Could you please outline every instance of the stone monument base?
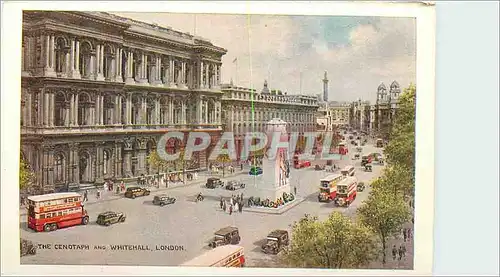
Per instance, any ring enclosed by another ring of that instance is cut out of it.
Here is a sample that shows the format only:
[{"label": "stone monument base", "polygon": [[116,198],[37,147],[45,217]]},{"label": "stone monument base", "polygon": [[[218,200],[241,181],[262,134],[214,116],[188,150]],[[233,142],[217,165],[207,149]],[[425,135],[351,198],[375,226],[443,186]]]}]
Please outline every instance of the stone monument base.
[{"label": "stone monument base", "polygon": [[275,214],[277,215],[282,214],[286,212],[299,204],[305,200],[305,198],[296,198],[292,201],[288,202],[282,206],[281,206],[277,208],[272,208],[257,206],[250,206],[252,207],[245,206],[243,209],[244,212],[262,213],[267,214]]}]

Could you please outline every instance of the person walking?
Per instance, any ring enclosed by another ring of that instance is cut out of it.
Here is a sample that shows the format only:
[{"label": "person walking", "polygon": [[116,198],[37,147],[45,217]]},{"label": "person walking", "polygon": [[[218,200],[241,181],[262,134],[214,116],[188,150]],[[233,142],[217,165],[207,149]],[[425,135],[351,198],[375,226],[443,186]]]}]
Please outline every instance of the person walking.
[{"label": "person walking", "polygon": [[402,246],[400,246],[398,250],[398,260],[400,261],[402,259],[403,253]]},{"label": "person walking", "polygon": [[116,194],[119,194],[120,192],[120,188],[118,185],[116,188]]},{"label": "person walking", "polygon": [[227,210],[227,206],[226,201],[223,201],[223,207],[222,208],[225,213]]},{"label": "person walking", "polygon": [[298,187],[294,186],[294,194],[296,197],[297,193],[297,188]]},{"label": "person walking", "polygon": [[403,245],[402,243],[400,247],[402,251],[402,256],[405,257],[406,252],[406,248],[404,242]]},{"label": "person walking", "polygon": [[235,211],[239,211],[239,204],[237,201],[235,204]]},{"label": "person walking", "polygon": [[83,202],[87,202],[88,200],[88,190],[86,190],[84,191]]},{"label": "person walking", "polygon": [[407,238],[409,241],[412,235],[411,230],[411,228],[408,228],[407,231]]},{"label": "person walking", "polygon": [[101,195],[101,194],[100,190],[97,190],[96,195],[96,199],[99,200]]},{"label": "person walking", "polygon": [[223,208],[223,203],[224,205],[223,201],[224,202],[222,197],[221,197],[220,201],[220,205],[221,211]]},{"label": "person walking", "polygon": [[232,203],[229,207],[229,215],[232,215],[233,210],[233,206]]},{"label": "person walking", "polygon": [[243,163],[241,163],[240,166],[241,171],[243,171]]},{"label": "person walking", "polygon": [[239,213],[242,213],[243,206],[243,202],[239,204]]},{"label": "person walking", "polygon": [[392,252],[393,261],[394,260],[396,260],[397,254],[397,250],[396,245],[393,245]]},{"label": "person walking", "polygon": [[404,228],[402,232],[403,232],[403,237],[405,243],[407,239],[407,228]]}]

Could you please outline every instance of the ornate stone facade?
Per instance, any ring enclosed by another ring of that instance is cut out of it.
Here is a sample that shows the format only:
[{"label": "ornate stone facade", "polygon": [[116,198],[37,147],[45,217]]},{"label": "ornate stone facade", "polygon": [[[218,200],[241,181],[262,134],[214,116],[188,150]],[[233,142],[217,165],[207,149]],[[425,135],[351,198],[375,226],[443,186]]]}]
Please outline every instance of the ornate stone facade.
[{"label": "ornate stone facade", "polygon": [[[221,73],[221,58],[227,51],[199,37],[101,12],[46,12],[30,11],[23,14],[22,81],[21,97],[21,134],[22,154],[37,174],[37,181],[47,192],[67,183],[91,183],[101,181],[106,178],[125,178],[152,173],[146,158],[155,147],[159,137],[169,131],[204,130],[218,137],[222,129],[222,93],[220,89]],[[208,154],[201,152],[198,156],[198,165],[204,168]]]},{"label": "ornate stone facade", "polygon": [[[298,95],[289,95],[278,90],[269,90],[267,83],[265,81],[263,90],[259,93],[254,89],[244,88],[231,85],[222,85],[222,90],[224,93],[222,100],[222,120],[225,131],[234,132],[237,138],[236,143],[237,149],[241,149],[242,143],[242,136],[247,132],[264,132],[265,124],[274,118],[279,118],[289,123],[291,132],[312,132],[316,130],[316,112],[318,108],[318,100],[316,96]],[[252,116],[252,108],[254,112]]]}]

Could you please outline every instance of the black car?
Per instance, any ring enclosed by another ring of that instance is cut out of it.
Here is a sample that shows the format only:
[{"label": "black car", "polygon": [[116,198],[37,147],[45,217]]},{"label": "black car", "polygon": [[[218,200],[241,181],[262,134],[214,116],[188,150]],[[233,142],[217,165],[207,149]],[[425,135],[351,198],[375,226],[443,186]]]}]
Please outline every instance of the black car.
[{"label": "black car", "polygon": [[164,194],[160,195],[158,195],[154,197],[153,202],[154,205],[164,206],[165,205],[174,204],[176,201],[176,199],[172,197],[170,197]]},{"label": "black car", "polygon": [[130,198],[134,199],[139,196],[146,196],[150,195],[150,191],[144,188],[140,187],[128,187],[124,195],[126,198]]},{"label": "black car", "polygon": [[208,178],[206,183],[205,186],[205,187],[210,189],[214,189],[218,187],[220,187],[224,185],[222,180],[220,178],[214,177],[210,177],[212,178]]},{"label": "black car", "polygon": [[119,212],[108,211],[98,215],[96,223],[100,225],[102,225],[109,226],[109,225],[121,222],[125,222],[126,217],[123,213]]},{"label": "black car", "polygon": [[228,181],[225,187],[226,190],[234,190],[241,189],[245,188],[245,184],[237,181]]}]

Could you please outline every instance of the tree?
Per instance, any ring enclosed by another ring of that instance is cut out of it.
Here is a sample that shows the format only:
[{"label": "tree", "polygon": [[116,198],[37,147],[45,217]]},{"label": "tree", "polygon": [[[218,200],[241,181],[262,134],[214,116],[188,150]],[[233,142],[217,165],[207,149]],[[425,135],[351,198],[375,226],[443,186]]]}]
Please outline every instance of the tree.
[{"label": "tree", "polygon": [[[380,240],[383,257],[382,263],[385,265],[386,261],[387,241],[389,237],[399,234],[404,223],[410,220],[411,216],[409,206],[405,203],[401,197],[395,197],[393,193],[385,189],[373,189],[368,198],[361,207],[358,208],[357,212],[361,223],[370,228],[377,234]],[[383,178],[377,181],[383,182]]]},{"label": "tree", "polygon": [[163,160],[159,155],[156,150],[151,152],[150,153],[147,157],[147,160],[149,164],[159,171],[163,171],[167,170],[169,171],[174,168],[175,168],[176,161],[171,161]]},{"label": "tree", "polygon": [[34,181],[34,175],[28,163],[24,161],[21,157],[19,165],[19,187],[21,191],[29,190],[32,186]]},{"label": "tree", "polygon": [[373,250],[377,246],[373,238],[373,234],[369,228],[353,222],[346,216],[338,212],[334,212],[324,221],[320,221],[315,217],[306,216],[292,225],[292,240],[289,248],[285,250],[282,260],[287,265],[294,267],[323,268],[356,268],[365,265],[377,257]]},{"label": "tree", "polygon": [[222,155],[218,155],[216,160],[217,162],[222,164],[222,170],[223,178],[225,175],[225,170],[226,164],[231,162],[231,160],[228,154],[220,154]]},{"label": "tree", "polygon": [[405,167],[409,169],[414,169],[415,159],[415,125],[416,93],[416,87],[412,84],[407,88],[406,88],[400,97],[399,102],[391,132],[389,142],[385,148],[384,152],[387,157],[387,162],[390,164],[397,164]]},{"label": "tree", "polygon": [[393,193],[394,198],[395,197],[401,196],[405,199],[414,195],[414,177],[413,170],[408,169],[403,166],[397,165],[392,165],[384,169],[382,176],[377,179],[376,181],[371,184],[372,190],[386,190],[391,193]]}]

